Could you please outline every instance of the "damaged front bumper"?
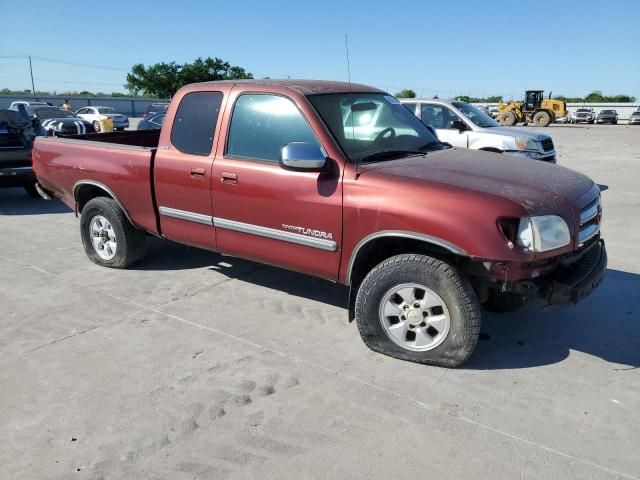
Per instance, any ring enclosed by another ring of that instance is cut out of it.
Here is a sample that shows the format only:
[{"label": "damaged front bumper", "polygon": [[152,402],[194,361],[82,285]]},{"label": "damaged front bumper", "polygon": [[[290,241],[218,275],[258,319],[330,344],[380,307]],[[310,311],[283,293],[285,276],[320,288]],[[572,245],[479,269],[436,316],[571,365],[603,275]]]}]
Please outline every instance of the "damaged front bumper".
[{"label": "damaged front bumper", "polygon": [[607,255],[604,240],[597,239],[579,251],[563,257],[553,271],[541,277],[531,280],[503,284],[503,290],[532,299],[542,300],[544,308],[556,308],[578,303],[592,293],[600,284],[603,280],[607,269]]}]

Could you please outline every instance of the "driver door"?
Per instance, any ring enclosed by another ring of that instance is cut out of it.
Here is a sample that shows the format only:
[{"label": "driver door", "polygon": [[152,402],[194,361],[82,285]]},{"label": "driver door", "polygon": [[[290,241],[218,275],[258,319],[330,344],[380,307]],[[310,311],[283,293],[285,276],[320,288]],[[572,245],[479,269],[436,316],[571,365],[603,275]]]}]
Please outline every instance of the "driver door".
[{"label": "driver door", "polygon": [[420,119],[427,125],[429,125],[436,129],[437,134],[440,141],[448,143],[455,147],[468,148],[468,132],[459,130],[451,127],[452,120],[459,120],[463,121],[459,116],[445,105],[432,103],[422,103],[420,110]]}]

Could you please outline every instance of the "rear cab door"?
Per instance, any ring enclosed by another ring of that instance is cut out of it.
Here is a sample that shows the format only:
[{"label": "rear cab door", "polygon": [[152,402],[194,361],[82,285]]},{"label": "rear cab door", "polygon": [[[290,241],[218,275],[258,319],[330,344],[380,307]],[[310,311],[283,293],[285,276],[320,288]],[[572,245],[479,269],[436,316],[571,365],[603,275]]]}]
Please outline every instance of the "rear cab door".
[{"label": "rear cab door", "polygon": [[213,226],[213,211],[211,194],[213,154],[219,134],[219,123],[225,92],[229,87],[223,84],[214,86],[201,84],[185,88],[177,93],[167,114],[167,120],[162,128],[158,150],[155,157],[154,172],[155,197],[159,215],[160,228],[164,237],[183,243],[209,249],[216,249],[215,232]]},{"label": "rear cab door", "polygon": [[[214,213],[218,249],[222,252],[330,279],[337,279],[339,267],[342,236],[342,176],[344,165],[335,149],[335,144],[321,121],[304,95],[285,87],[257,86],[246,87],[237,84],[230,94],[221,128],[226,133],[225,141],[219,141],[212,172]],[[292,142],[306,142],[319,144],[328,155],[327,167],[324,172],[284,170],[279,163],[282,147]]]}]

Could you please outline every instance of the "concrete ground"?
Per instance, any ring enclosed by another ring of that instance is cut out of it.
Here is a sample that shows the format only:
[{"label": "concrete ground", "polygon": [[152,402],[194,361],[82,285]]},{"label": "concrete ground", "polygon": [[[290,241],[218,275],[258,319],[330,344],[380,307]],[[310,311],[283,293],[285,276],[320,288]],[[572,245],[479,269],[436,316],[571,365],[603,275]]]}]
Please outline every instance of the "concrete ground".
[{"label": "concrete ground", "polygon": [[604,226],[610,261],[607,279],[593,295],[574,308],[545,314],[530,309],[507,316],[484,314],[479,348],[464,369],[450,370],[405,363],[366,350],[355,327],[346,323],[346,290],[341,286],[282,270],[153,239],[145,263],[127,272],[101,268],[88,261],[81,247],[77,219],[62,204],[30,199],[18,189],[0,191],[0,479],[118,479],[319,478],[556,479],[640,479],[640,222],[640,126],[557,126],[543,130],[553,135],[561,164],[589,174],[603,188]]}]

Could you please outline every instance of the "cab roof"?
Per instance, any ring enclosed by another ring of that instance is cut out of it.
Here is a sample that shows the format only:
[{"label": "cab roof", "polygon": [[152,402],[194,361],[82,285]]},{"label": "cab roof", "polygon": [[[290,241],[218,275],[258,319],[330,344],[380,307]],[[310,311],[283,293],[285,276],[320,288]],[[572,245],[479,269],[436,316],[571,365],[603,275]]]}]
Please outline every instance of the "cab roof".
[{"label": "cab roof", "polygon": [[366,85],[354,83],[334,81],[316,80],[270,79],[259,80],[257,79],[248,79],[246,80],[229,80],[206,82],[191,84],[189,90],[196,89],[198,85],[241,85],[246,88],[251,86],[262,87],[272,87],[275,89],[286,89],[291,90],[303,95],[325,94],[338,93],[345,93],[350,91],[357,92],[370,92],[387,93],[383,91]]}]

